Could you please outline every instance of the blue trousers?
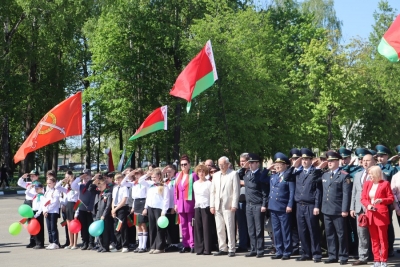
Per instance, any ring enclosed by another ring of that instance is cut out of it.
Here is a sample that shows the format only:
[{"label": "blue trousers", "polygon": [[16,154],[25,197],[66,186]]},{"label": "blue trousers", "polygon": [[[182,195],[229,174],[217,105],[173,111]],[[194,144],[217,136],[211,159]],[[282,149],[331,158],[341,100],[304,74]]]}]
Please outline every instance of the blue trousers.
[{"label": "blue trousers", "polygon": [[282,256],[280,255],[290,256],[292,252],[291,227],[292,229],[291,218],[291,213],[276,211],[271,210],[272,228],[273,228],[274,240],[276,251],[276,256]]},{"label": "blue trousers", "polygon": [[48,228],[49,241],[50,245],[52,243],[59,245],[58,231],[57,226],[57,222],[59,214],[57,213],[48,213],[46,219],[47,228]]}]

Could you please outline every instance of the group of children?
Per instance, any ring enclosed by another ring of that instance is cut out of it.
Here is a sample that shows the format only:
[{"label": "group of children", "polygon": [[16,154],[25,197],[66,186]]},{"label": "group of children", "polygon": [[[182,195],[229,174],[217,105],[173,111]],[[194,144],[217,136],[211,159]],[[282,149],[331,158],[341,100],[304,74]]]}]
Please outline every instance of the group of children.
[{"label": "group of children", "polygon": [[[78,234],[66,231],[67,243],[60,247],[57,225],[58,218],[63,217],[62,225],[69,229],[72,220],[77,219],[81,222],[81,237],[82,241],[81,250],[95,250],[100,253],[121,251],[125,253],[131,250],[136,253],[144,253],[157,254],[167,251],[194,252],[193,224],[195,208],[199,209],[199,226],[201,230],[196,232],[199,245],[196,249],[199,254],[211,255],[211,232],[206,232],[207,237],[203,237],[203,229],[208,229],[212,216],[209,210],[209,182],[205,178],[209,170],[204,166],[195,169],[200,172],[201,179],[194,173],[188,171],[177,176],[180,184],[184,188],[190,186],[194,194],[200,200],[195,204],[195,196],[188,200],[186,195],[181,197],[183,202],[187,201],[193,202],[193,208],[189,211],[192,221],[181,225],[182,229],[190,224],[192,232],[182,237],[183,248],[179,245],[180,241],[179,221],[186,218],[184,213],[177,215],[179,195],[175,182],[176,170],[175,165],[169,165],[163,169],[155,168],[146,172],[139,168],[134,170],[130,168],[125,169],[122,173],[97,174],[92,177],[89,169],[84,171],[76,179],[71,171],[67,171],[63,180],[57,182],[55,172],[49,171],[46,175],[46,187],[38,181],[39,175],[38,171],[33,171],[29,174],[24,174],[18,181],[18,185],[26,189],[25,203],[31,206],[34,211],[34,216],[39,222],[42,228],[38,235],[32,236],[27,248],[44,249],[44,219],[47,225],[49,244],[45,249],[52,250],[61,248],[74,250],[78,249]],[[104,232],[96,239],[89,234],[89,225],[96,220],[104,220]],[[166,216],[169,222],[166,228],[159,227],[157,221],[162,216]],[[198,188],[198,197],[194,190]],[[136,237],[139,241],[136,247]],[[28,177],[31,181],[27,182]]]}]

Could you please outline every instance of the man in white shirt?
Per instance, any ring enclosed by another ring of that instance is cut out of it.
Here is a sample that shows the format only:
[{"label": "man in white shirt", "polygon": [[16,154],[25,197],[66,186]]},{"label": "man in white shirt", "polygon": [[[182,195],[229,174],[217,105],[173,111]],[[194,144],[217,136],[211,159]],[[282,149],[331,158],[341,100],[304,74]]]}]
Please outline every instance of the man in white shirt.
[{"label": "man in white shirt", "polygon": [[[210,206],[210,212],[215,215],[215,216],[219,247],[219,252],[214,254],[214,256],[229,255],[229,257],[235,257],[235,213],[238,207],[239,194],[240,188],[239,181],[239,177],[236,171],[229,169],[229,159],[224,156],[217,161],[221,171],[214,174],[211,187]],[[226,236],[225,229],[227,230],[228,238],[228,246],[226,243]]]},{"label": "man in white shirt", "polygon": [[112,197],[112,207],[111,214],[114,219],[115,235],[117,243],[116,248],[112,249],[111,252],[116,252],[120,248],[122,248],[122,253],[126,253],[129,252],[128,247],[127,228],[126,220],[128,213],[129,215],[128,198],[129,194],[127,186],[121,186],[121,181],[122,183],[123,177],[121,173],[115,175],[115,184],[113,188]]}]

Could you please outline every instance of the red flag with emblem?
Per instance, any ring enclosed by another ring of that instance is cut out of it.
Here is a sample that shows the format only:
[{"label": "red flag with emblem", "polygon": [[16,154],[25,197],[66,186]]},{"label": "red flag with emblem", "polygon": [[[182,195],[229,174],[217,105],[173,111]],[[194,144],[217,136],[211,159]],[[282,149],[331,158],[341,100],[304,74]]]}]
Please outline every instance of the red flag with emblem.
[{"label": "red flag with emblem", "polygon": [[46,114],[39,122],[35,128],[18,150],[14,157],[14,162],[17,163],[22,160],[24,160],[27,154],[48,145],[63,139],[69,136],[80,135],[82,134],[82,108],[81,91],[67,99],[57,105]]}]

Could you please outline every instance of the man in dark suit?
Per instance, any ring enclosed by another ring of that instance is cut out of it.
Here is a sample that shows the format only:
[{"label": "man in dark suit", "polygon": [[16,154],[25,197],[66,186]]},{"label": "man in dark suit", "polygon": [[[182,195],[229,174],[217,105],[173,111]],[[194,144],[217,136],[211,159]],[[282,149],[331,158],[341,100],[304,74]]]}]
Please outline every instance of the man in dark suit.
[{"label": "man in dark suit", "polygon": [[[323,174],[322,179],[323,196],[322,199],[322,206],[321,210],[324,215],[325,230],[327,239],[329,259],[324,262],[327,263],[334,263],[338,262],[337,255],[339,256],[339,260],[341,265],[347,264],[348,258],[347,235],[347,229],[346,218],[349,214],[349,210],[350,204],[352,187],[351,182],[351,178],[348,173],[339,169],[339,161],[341,158],[340,154],[335,151],[329,151],[325,154],[327,155],[329,171]],[[337,245],[338,242],[339,248]]]},{"label": "man in dark suit", "polygon": [[246,192],[246,201],[247,205],[246,210],[246,215],[251,247],[251,251],[244,256],[249,257],[257,256],[259,258],[264,257],[264,223],[265,213],[267,209],[268,196],[269,192],[269,184],[266,183],[264,177],[267,170],[262,171],[260,168],[260,159],[258,155],[250,153],[248,155],[248,160],[250,168],[244,177],[244,181]]},{"label": "man in dark suit", "polygon": [[319,222],[319,216],[321,204],[321,200],[322,194],[321,185],[317,182],[322,173],[321,169],[312,166],[312,160],[314,156],[313,152],[306,148],[301,148],[302,166],[302,170],[297,172],[296,179],[295,200],[297,207],[297,212],[296,214],[298,227],[302,250],[302,254],[300,258],[296,259],[296,261],[305,261],[313,258],[314,262],[321,262],[322,257],[320,240],[321,238],[321,232]]}]

